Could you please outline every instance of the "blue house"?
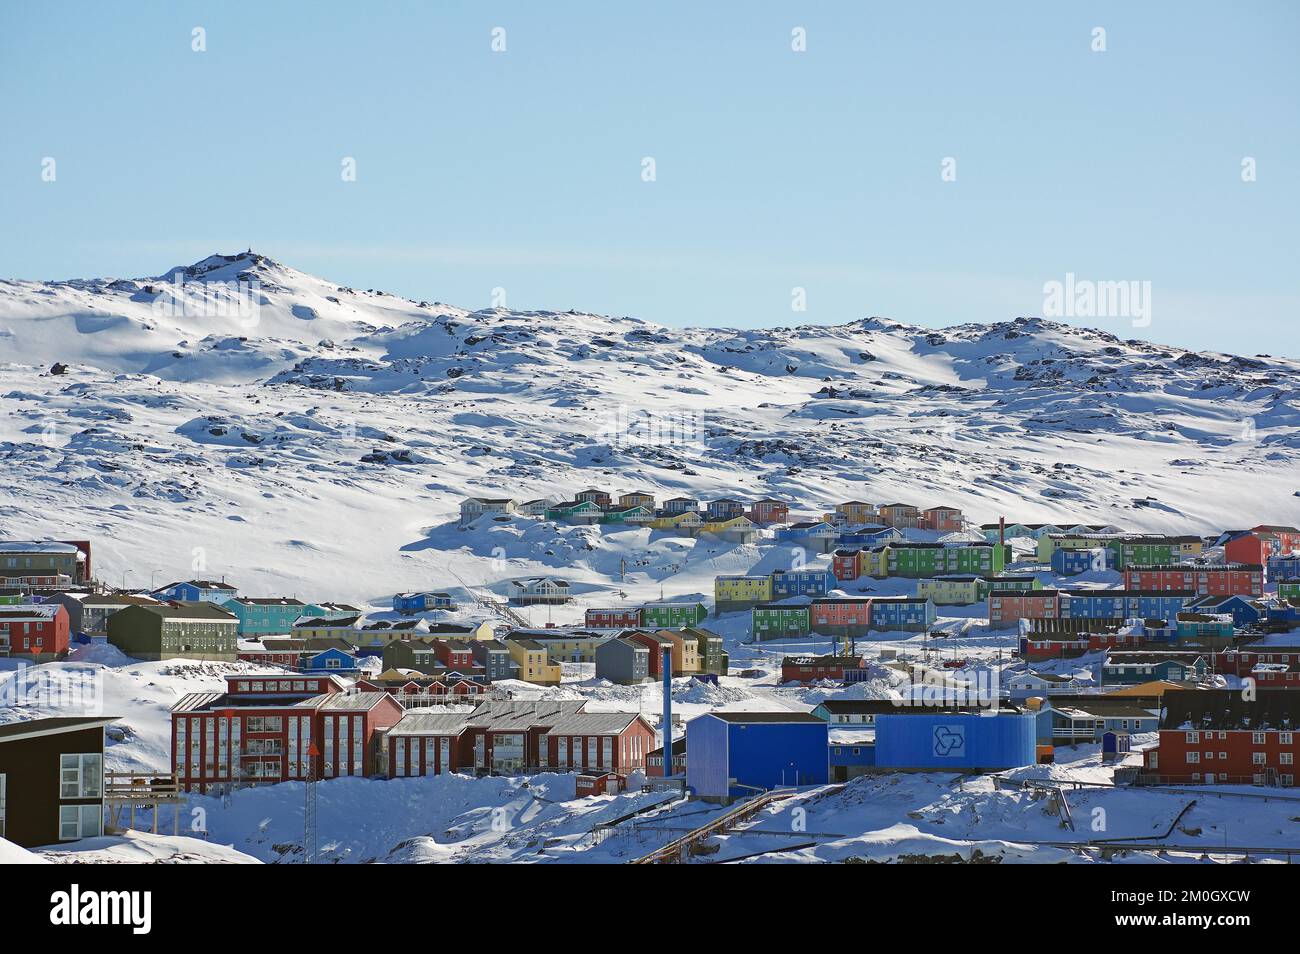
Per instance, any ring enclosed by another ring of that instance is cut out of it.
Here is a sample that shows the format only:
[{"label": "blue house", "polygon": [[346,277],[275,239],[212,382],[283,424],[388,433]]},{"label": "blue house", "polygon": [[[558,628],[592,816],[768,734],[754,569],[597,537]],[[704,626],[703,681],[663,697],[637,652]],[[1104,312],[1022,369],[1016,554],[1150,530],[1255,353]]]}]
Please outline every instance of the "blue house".
[{"label": "blue house", "polygon": [[936,619],[936,606],[930,598],[910,597],[873,597],[871,601],[870,626],[871,630],[921,632],[933,625]]},{"label": "blue house", "polygon": [[878,768],[896,770],[930,770],[968,772],[998,771],[1036,763],[1035,717],[1033,713],[1014,711],[974,713],[967,711],[921,712],[877,716],[875,761]]},{"label": "blue house", "polygon": [[896,528],[884,526],[879,527],[871,526],[861,526],[849,531],[841,532],[838,537],[838,543],[845,546],[870,546],[896,540],[904,540],[904,534]]},{"label": "blue house", "polygon": [[1125,699],[1110,699],[1101,696],[1093,698],[1072,697],[1067,700],[1047,700],[1037,714],[1028,713],[1035,730],[1037,744],[1052,745],[1088,743],[1100,743],[1107,732],[1157,732],[1159,725],[1158,709],[1152,710]]},{"label": "blue house", "polygon": [[300,668],[309,672],[353,672],[357,670],[357,657],[340,649],[331,648],[315,654],[304,660]]},{"label": "blue house", "polygon": [[738,712],[716,711],[699,716],[687,723],[687,787],[701,798],[725,801],[773,788],[826,784],[829,779],[829,727],[826,722],[807,712]]},{"label": "blue house", "polygon": [[238,588],[227,583],[207,580],[176,581],[152,593],[159,600],[183,602],[211,602],[219,605],[228,600],[239,596]]},{"label": "blue house", "polygon": [[1249,598],[1240,595],[1226,596],[1211,596],[1207,595],[1186,603],[1185,611],[1206,614],[1231,614],[1235,626],[1242,626],[1259,622],[1262,615],[1262,606]]},{"label": "blue house", "polygon": [[1267,578],[1271,583],[1275,584],[1280,580],[1300,579],[1300,554],[1293,553],[1270,556],[1267,561]]},{"label": "blue house", "polygon": [[1092,571],[1114,569],[1114,550],[1103,547],[1095,549],[1074,549],[1058,548],[1053,551],[1050,561],[1051,568],[1056,573],[1062,575],[1076,575]]},{"label": "blue house", "polygon": [[302,617],[317,619],[326,618],[326,611],[323,607],[312,604],[305,604],[295,598],[256,598],[240,597],[221,603],[222,608],[236,616],[239,621],[237,632],[239,636],[251,636],[288,634],[293,631],[295,621]]},{"label": "blue house", "polygon": [[1195,598],[1195,594],[1174,591],[1166,592],[1155,592],[1112,590],[1070,590],[1061,592],[1060,613],[1061,619],[1153,619],[1172,620]]},{"label": "blue house", "polygon": [[838,585],[832,572],[828,569],[821,569],[787,570],[778,570],[772,573],[772,600],[779,600],[801,595],[814,596],[825,596]]},{"label": "blue house", "polygon": [[404,615],[409,615],[436,610],[455,611],[457,606],[450,594],[443,592],[413,592],[396,594],[393,598],[392,605],[393,610]]}]

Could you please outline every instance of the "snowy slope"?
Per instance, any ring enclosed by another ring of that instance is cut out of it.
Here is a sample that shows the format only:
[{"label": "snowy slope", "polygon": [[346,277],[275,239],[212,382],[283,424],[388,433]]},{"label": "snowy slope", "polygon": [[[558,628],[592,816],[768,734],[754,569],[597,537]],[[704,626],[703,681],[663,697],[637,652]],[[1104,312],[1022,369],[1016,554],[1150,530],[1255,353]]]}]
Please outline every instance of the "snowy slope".
[{"label": "snowy slope", "polygon": [[[786,496],[811,515],[844,498],[955,504],[975,519],[1102,521],[1136,529],[1209,531],[1243,524],[1300,521],[1300,362],[1194,353],[1034,319],[932,331],[872,318],[841,326],[757,330],[667,329],[636,320],[569,313],[476,311],[341,287],[253,254],[214,257],[153,278],[0,284],[0,537],[90,536],[103,577],[137,585],[194,572],[228,575],[251,591],[301,592],[365,601],[414,586],[499,583],[510,576],[560,568],[593,591],[639,597],[708,592],[713,574],[746,569],[764,554],[634,530],[552,529],[531,521],[461,532],[454,523],[458,498],[469,493],[562,497],[588,485],[676,493]],[[176,305],[176,280],[257,282],[255,318],[188,314]],[[624,558],[647,568],[617,586],[610,579]],[[63,376],[45,373],[56,360],[71,366]]]}]

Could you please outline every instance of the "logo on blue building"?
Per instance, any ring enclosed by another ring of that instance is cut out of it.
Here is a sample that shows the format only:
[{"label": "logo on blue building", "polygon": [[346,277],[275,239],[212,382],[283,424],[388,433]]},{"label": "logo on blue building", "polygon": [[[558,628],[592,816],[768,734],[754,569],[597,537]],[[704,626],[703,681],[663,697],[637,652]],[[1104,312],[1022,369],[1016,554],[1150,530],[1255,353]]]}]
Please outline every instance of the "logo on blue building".
[{"label": "logo on blue building", "polygon": [[965,739],[965,727],[961,725],[936,725],[933,732],[933,754],[937,757],[959,757],[964,753]]}]

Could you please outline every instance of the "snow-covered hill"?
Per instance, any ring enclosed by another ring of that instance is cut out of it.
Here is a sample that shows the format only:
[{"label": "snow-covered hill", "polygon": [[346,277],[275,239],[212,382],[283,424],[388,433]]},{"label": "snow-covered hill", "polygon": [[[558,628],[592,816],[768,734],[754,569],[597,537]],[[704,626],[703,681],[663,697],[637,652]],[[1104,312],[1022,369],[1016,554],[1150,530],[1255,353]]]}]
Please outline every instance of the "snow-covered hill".
[{"label": "snow-covered hill", "polygon": [[[1300,521],[1300,361],[1195,353],[1031,318],[930,330],[873,318],[842,325],[745,330],[664,328],[629,318],[546,312],[473,311],[338,286],[253,254],[218,256],[152,278],[0,283],[0,536],[95,538],[100,575],[143,586],[151,577],[225,573],[249,590],[365,600],[408,587],[494,581],[557,567],[605,588],[624,557],[687,576],[667,586],[663,572],[631,573],[627,587],[688,593],[762,555],[716,546],[701,561],[697,541],[585,528],[545,529],[528,522],[462,532],[454,524],[458,499],[467,494],[563,496],[588,486],[676,495],[782,496],[811,515],[842,499],[957,504],[976,520],[1083,521],[1154,530],[1206,531],[1243,524]],[[192,305],[213,282],[235,282],[236,300]]]}]

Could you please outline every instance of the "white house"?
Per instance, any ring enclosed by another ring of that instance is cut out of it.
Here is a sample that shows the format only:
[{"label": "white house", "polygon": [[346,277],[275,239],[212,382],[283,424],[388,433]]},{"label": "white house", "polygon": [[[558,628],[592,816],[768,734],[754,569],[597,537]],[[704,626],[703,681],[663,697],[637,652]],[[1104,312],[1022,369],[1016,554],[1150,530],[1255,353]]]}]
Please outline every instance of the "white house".
[{"label": "white house", "polygon": [[1047,696],[1054,693],[1075,692],[1084,684],[1074,677],[1052,673],[1041,673],[1031,670],[1010,677],[1006,681],[1006,687],[1012,699],[1021,699],[1033,696]]},{"label": "white house", "polygon": [[463,500],[460,505],[460,522],[462,526],[466,525],[486,513],[510,514],[516,512],[517,508],[516,500],[509,498],[491,498],[471,497]]},{"label": "white house", "polygon": [[547,604],[562,604],[571,600],[570,585],[567,581],[548,577],[541,577],[517,580],[511,580],[508,585],[508,599],[511,604],[518,605]]},{"label": "white house", "polygon": [[556,498],[550,497],[545,497],[519,503],[516,507],[516,512],[529,516],[544,516],[545,512],[557,503]]}]

